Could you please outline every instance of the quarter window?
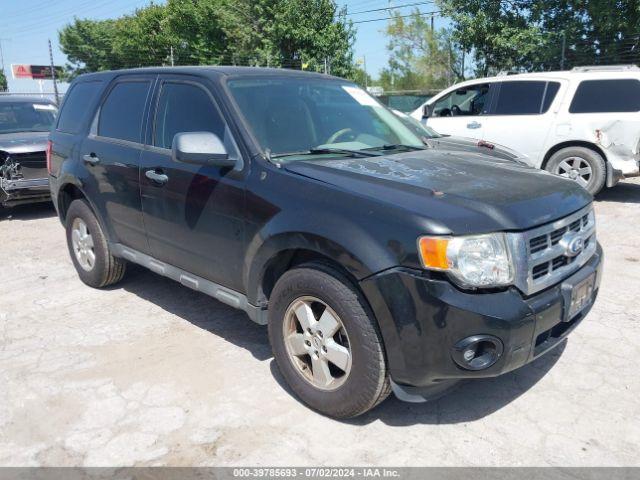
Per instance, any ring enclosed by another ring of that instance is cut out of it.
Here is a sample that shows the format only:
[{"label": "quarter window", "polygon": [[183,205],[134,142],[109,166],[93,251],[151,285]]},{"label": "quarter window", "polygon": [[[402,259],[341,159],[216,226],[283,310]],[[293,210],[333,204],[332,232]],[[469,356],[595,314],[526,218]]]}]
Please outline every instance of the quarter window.
[{"label": "quarter window", "polygon": [[640,111],[640,81],[633,79],[611,79],[607,80],[586,80],[581,82],[577,89],[569,109],[569,113],[594,113],[617,112],[636,112]]},{"label": "quarter window", "polygon": [[185,132],[200,132],[204,131],[216,134],[221,140],[225,140],[225,124],[206,91],[195,85],[180,83],[165,83],[162,88],[159,100],[155,121],[154,145],[161,148],[171,149],[174,135]]},{"label": "quarter window", "polygon": [[144,109],[151,82],[143,81],[118,82],[105,100],[100,110],[97,132],[99,136],[141,143],[142,127]]}]

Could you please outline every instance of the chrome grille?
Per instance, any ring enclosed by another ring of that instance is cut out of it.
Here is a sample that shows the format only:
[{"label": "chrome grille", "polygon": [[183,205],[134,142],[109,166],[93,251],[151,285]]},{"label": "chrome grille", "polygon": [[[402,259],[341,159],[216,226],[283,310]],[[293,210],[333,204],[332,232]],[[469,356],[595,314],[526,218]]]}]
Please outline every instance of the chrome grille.
[{"label": "chrome grille", "polygon": [[[595,219],[592,205],[573,214],[552,223],[521,233],[513,233],[508,236],[512,251],[515,252],[516,268],[516,286],[527,294],[532,294],[559,282],[577,270],[587,262],[596,250],[595,231]],[[581,251],[576,254],[570,250],[568,243],[577,238],[581,239],[584,245]]]}]

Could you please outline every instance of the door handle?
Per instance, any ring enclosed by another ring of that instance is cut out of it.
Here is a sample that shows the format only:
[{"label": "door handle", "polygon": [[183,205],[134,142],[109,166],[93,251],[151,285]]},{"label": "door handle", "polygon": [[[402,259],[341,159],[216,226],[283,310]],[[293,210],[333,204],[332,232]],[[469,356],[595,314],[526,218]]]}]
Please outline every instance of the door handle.
[{"label": "door handle", "polygon": [[482,125],[479,123],[475,121],[468,123],[467,126],[468,129],[476,129],[481,128]]},{"label": "door handle", "polygon": [[160,185],[164,185],[168,182],[169,178],[166,174],[161,173],[155,170],[148,170],[145,172],[145,176],[150,180]]},{"label": "door handle", "polygon": [[88,164],[94,165],[99,164],[100,160],[95,153],[90,153],[92,154],[87,154],[83,155],[83,161]]}]

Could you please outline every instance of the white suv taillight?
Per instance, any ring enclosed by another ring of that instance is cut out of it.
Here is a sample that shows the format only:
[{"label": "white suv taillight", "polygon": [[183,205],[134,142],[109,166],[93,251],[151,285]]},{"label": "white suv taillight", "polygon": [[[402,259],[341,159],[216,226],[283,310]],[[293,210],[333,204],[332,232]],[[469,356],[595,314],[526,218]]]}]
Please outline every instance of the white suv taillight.
[{"label": "white suv taillight", "polygon": [[52,145],[53,145],[51,140],[48,140],[46,150],[46,160],[47,170],[50,175],[52,172]]}]

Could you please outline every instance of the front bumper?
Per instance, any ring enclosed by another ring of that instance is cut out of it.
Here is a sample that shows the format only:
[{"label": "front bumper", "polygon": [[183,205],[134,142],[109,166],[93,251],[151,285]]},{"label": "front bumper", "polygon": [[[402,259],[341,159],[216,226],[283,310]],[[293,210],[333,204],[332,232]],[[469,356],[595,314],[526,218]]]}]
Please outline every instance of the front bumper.
[{"label": "front bumper", "polygon": [[[428,273],[399,268],[386,271],[361,281],[361,286],[376,316],[384,340],[388,364],[394,388],[401,398],[403,392],[407,394],[405,401],[424,390],[426,396],[441,392],[445,387],[462,379],[497,376],[513,370],[530,362],[557,346],[582,320],[590,309],[598,293],[602,272],[603,249],[598,244],[596,252],[582,268],[558,284],[527,298],[515,288],[489,293],[477,293],[462,291],[445,279],[428,277]],[[475,371],[463,369],[452,358],[452,348],[459,340],[473,335],[491,335],[500,339],[504,347],[502,354],[495,364],[483,370]],[[578,284],[595,272],[596,276],[591,302],[572,318],[567,318],[571,287]]]}]

